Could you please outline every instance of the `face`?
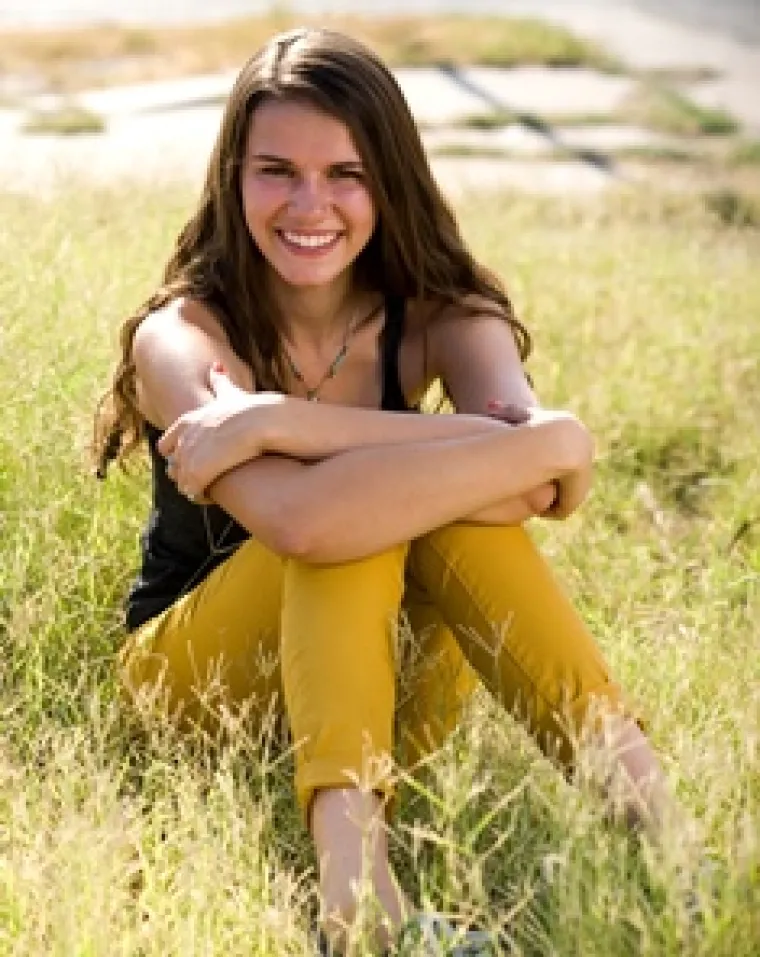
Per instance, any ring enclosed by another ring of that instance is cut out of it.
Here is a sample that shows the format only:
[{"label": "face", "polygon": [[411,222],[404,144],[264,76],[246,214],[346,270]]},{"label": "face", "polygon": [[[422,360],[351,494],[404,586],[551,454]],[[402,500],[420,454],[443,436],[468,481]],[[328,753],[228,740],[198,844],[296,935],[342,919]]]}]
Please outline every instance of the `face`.
[{"label": "face", "polygon": [[369,240],[375,228],[377,214],[368,186],[362,161],[347,127],[337,119],[306,103],[266,101],[254,112],[248,136],[241,181],[244,214],[250,234],[276,275],[291,287],[328,286],[344,276]]}]

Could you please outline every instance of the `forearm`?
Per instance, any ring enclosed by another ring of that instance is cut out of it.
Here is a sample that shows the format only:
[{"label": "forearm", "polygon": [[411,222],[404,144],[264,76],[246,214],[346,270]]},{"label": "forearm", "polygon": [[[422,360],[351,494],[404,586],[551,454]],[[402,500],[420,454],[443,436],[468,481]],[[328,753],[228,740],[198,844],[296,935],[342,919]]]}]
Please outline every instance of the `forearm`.
[{"label": "forearm", "polygon": [[[265,447],[268,452],[305,461],[322,459],[354,449],[461,438],[492,432],[505,427],[503,422],[479,414],[431,415],[398,413],[310,402],[288,396],[272,397],[271,404],[267,404],[265,413],[267,417]],[[539,513],[552,502],[546,487],[531,490],[534,494],[514,497],[490,507],[487,511],[470,516],[473,521],[491,524],[518,524]],[[241,450],[241,462],[248,451],[243,443]]]},{"label": "forearm", "polygon": [[505,428],[503,424],[482,415],[432,415],[403,413],[311,402],[288,396],[284,396],[267,406],[266,451],[305,460],[318,459],[359,448],[426,442],[442,439],[455,439],[492,432]]},{"label": "forearm", "polygon": [[[316,562],[338,562],[362,557],[411,539],[542,485],[575,466],[587,452],[587,439],[581,425],[565,422],[554,422],[536,426],[505,428],[463,438],[353,450],[309,465],[289,460],[249,462],[218,480],[210,489],[211,496],[245,526],[273,548]],[[266,470],[269,479],[264,486],[258,479]]]}]

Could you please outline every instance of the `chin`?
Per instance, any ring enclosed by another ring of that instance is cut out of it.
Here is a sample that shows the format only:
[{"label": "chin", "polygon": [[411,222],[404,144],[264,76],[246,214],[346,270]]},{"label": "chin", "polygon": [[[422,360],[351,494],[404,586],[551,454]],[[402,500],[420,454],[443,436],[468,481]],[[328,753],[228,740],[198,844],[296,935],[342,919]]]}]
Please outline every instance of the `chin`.
[{"label": "chin", "polygon": [[319,287],[329,285],[343,275],[348,266],[337,269],[333,268],[327,269],[276,269],[277,273],[284,282],[291,286],[300,288]]}]

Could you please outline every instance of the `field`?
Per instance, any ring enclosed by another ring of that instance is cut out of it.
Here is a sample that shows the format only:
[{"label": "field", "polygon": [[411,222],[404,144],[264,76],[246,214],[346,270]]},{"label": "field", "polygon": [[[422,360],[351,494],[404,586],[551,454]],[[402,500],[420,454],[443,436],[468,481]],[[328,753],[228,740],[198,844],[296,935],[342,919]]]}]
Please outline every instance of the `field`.
[{"label": "field", "polygon": [[[760,269],[760,234],[754,225],[727,224],[697,198],[625,195],[579,204],[504,195],[460,202],[463,229],[480,256],[503,275],[537,345],[529,367],[544,405],[575,409],[598,437],[596,491],[579,515],[563,525],[536,525],[535,534],[592,627],[623,686],[644,712],[685,818],[659,848],[637,843],[604,823],[601,803],[566,783],[510,720],[482,695],[449,745],[433,758],[424,780],[403,789],[392,844],[404,887],[423,905],[466,914],[506,934],[519,954],[567,957],[754,955],[760,941],[760,504]],[[265,734],[243,735],[221,752],[201,741],[178,740],[167,727],[143,734],[117,696],[112,659],[120,640],[120,602],[134,570],[149,488],[142,465],[99,484],[89,472],[90,412],[113,364],[119,322],[151,290],[192,199],[186,192],[123,186],[104,193],[76,184],[50,201],[0,193],[0,923],[0,955],[306,955],[316,903],[313,860],[293,803],[290,755],[276,751]],[[686,907],[693,889],[702,903],[699,919]]]},{"label": "field", "polygon": [[306,17],[274,12],[268,15],[238,18],[228,22],[151,29],[109,25],[64,30],[0,31],[0,82],[4,73],[17,79],[24,86],[63,91],[237,69],[274,34],[306,24],[324,26],[351,34],[371,46],[389,65],[398,66],[481,63],[493,66],[528,64],[595,67],[606,70],[620,70],[622,65],[591,42],[583,41],[561,27],[526,18],[446,16],[428,17],[421,16],[366,18],[351,16],[328,16]]}]

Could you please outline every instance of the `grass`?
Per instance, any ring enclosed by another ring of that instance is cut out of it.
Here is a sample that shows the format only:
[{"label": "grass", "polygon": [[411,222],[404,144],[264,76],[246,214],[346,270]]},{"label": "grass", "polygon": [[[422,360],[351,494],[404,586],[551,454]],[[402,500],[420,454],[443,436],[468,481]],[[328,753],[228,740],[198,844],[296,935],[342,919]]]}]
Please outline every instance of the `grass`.
[{"label": "grass", "polygon": [[754,228],[760,227],[760,199],[756,196],[742,192],[734,188],[724,186],[720,186],[707,191],[704,196],[704,201],[707,208],[723,222],[729,225]]},{"label": "grass", "polygon": [[649,82],[641,83],[627,103],[622,106],[620,112],[627,120],[666,134],[689,136],[725,136],[737,133],[740,129],[737,121],[728,113],[722,109],[703,107],[684,95],[665,85]]},{"label": "grass", "polygon": [[[577,519],[535,529],[543,548],[597,637],[614,673],[645,714],[670,780],[717,870],[701,923],[689,922],[682,895],[697,860],[684,831],[667,836],[663,849],[633,849],[626,837],[602,824],[600,803],[569,787],[486,697],[480,695],[451,744],[433,758],[425,784],[403,791],[391,843],[403,884],[421,903],[472,914],[491,928],[503,923],[525,957],[752,957],[760,932],[760,660],[757,654],[760,548],[757,422],[760,416],[759,231],[729,225],[694,198],[650,193],[582,204],[496,194],[460,204],[463,226],[478,254],[503,275],[537,345],[530,369],[545,404],[575,408],[598,436],[598,468],[594,493]],[[308,927],[316,905],[312,852],[294,811],[290,756],[266,748],[266,736],[241,733],[225,751],[175,737],[166,727],[140,734],[115,692],[112,657],[120,641],[120,601],[134,570],[149,491],[142,467],[98,485],[86,470],[90,411],[113,363],[119,321],[152,289],[191,199],[184,191],[136,186],[101,192],[74,182],[53,201],[0,194],[0,285],[4,309],[0,335],[0,716],[0,950],[11,955],[299,955],[308,953]]]},{"label": "grass", "polygon": [[[535,161],[553,161],[582,158],[583,151],[571,146],[553,145],[547,141],[546,148],[527,153],[504,146],[470,143],[445,143],[435,144],[429,151],[430,155],[457,158],[482,157],[487,158],[517,159]],[[606,149],[595,149],[593,153],[610,159],[633,160],[654,164],[662,163],[699,165],[705,158],[693,149],[665,146],[641,145]]]},{"label": "grass", "polygon": [[[474,157],[511,159],[521,155],[524,159],[526,154],[519,154],[517,151],[495,145],[494,146],[464,143],[442,143],[434,146],[428,151],[431,156],[458,158],[469,158]],[[544,158],[547,153],[539,153],[530,155],[530,159]],[[548,158],[554,158],[553,153]]]},{"label": "grass", "polygon": [[[639,80],[634,90],[618,108],[606,113],[591,112],[544,114],[534,119],[553,127],[562,127],[624,125],[638,125],[659,133],[687,138],[728,138],[739,132],[739,123],[724,110],[704,107],[660,81],[645,76]],[[449,125],[456,128],[486,130],[504,127],[520,120],[520,114],[506,109],[473,113],[458,118]],[[748,140],[736,147],[731,159],[735,165],[753,165],[757,163],[758,144]]]},{"label": "grass", "polygon": [[461,117],[452,122],[451,126],[457,128],[481,130],[499,129],[510,125],[518,121],[518,114],[508,110],[499,110],[469,114]]},{"label": "grass", "polygon": [[658,166],[662,164],[688,166],[697,169],[704,167],[714,174],[721,169],[719,157],[713,157],[700,152],[691,141],[681,145],[665,145],[645,144],[626,146],[596,147],[590,151],[568,144],[563,144],[561,138],[555,141],[547,139],[538,147],[530,151],[514,149],[508,145],[491,142],[484,138],[482,142],[468,140],[459,142],[455,140],[434,142],[428,146],[429,155],[464,159],[474,157],[529,161],[558,161],[572,159],[581,160],[589,158],[589,154],[610,160],[635,161],[647,165]]},{"label": "grass", "polygon": [[570,66],[581,65],[619,71],[620,64],[594,44],[578,38],[561,27],[526,18],[444,16],[436,17],[385,17],[373,19],[348,16],[295,17],[285,12],[197,26],[148,29],[108,26],[52,31],[0,32],[0,63],[5,74],[37,77],[44,89],[75,90],[89,87],[168,78],[236,69],[273,34],[305,22],[334,27],[365,41],[391,65],[478,64],[501,66],[536,64]]},{"label": "grass", "polygon": [[702,154],[692,147],[643,144],[638,146],[620,147],[607,151],[619,159],[631,159],[654,163],[699,164],[704,158]]},{"label": "grass", "polygon": [[728,161],[735,166],[739,166],[760,167],[760,140],[747,140],[736,144],[729,154]]},{"label": "grass", "polygon": [[713,67],[705,66],[685,66],[658,67],[638,70],[636,75],[641,78],[667,85],[697,83],[721,78],[721,71]]},{"label": "grass", "polygon": [[57,108],[44,111],[38,111],[29,115],[22,127],[23,132],[30,134],[40,134],[65,136],[103,133],[106,129],[106,123],[103,117],[92,111],[74,104],[64,104]]}]

